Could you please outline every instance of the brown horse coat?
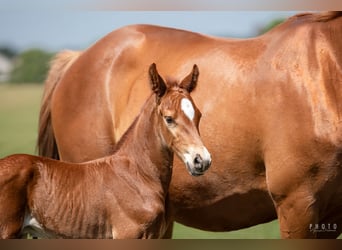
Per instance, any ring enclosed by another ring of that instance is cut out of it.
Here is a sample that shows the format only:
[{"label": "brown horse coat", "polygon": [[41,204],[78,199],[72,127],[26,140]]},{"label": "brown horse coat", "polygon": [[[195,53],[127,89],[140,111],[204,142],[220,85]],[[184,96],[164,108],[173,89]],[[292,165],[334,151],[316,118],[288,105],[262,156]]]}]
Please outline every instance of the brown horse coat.
[{"label": "brown horse coat", "polygon": [[140,113],[122,137],[112,155],[84,163],[68,163],[30,155],[13,155],[0,160],[0,238],[18,238],[24,231],[34,236],[60,238],[158,238],[164,235],[168,213],[168,189],[171,177],[174,153],[183,160],[190,174],[196,176],[202,175],[208,168],[211,162],[210,155],[200,139],[198,128],[201,114],[194,104],[189,94],[196,86],[199,72],[197,66],[194,66],[192,73],[180,83],[174,82],[165,83],[157,72],[155,64],[152,64],[149,70],[153,94],[148,98]]},{"label": "brown horse coat", "polygon": [[[180,77],[195,61],[202,70],[201,84],[193,96],[203,114],[203,123],[200,129],[202,137],[212,155],[214,164],[208,174],[198,179],[190,178],[177,162],[170,188],[171,207],[173,212],[173,219],[186,225],[212,231],[224,231],[240,229],[279,218],[282,237],[337,237],[342,230],[341,144],[342,80],[342,23],[341,12],[296,15],[264,35],[255,38],[238,40],[211,37],[186,31],[146,25],[129,26],[112,32],[81,53],[72,52],[60,54],[51,69],[41,113],[39,146],[42,155],[55,156],[57,144],[60,158],[68,161],[80,162],[110,154],[114,146],[133,119],[148,94],[148,88],[142,83],[146,76],[146,64],[155,60],[163,74]],[[322,225],[333,224],[338,227],[332,231],[313,230],[313,225]],[[62,68],[60,62],[68,53],[73,62]]]}]

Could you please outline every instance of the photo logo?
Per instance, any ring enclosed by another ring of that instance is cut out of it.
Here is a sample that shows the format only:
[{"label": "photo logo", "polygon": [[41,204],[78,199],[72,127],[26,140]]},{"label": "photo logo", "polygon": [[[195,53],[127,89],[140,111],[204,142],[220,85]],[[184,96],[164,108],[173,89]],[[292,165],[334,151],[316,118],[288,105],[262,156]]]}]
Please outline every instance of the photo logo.
[{"label": "photo logo", "polygon": [[318,233],[323,232],[336,232],[337,230],[337,224],[335,223],[324,223],[320,224],[310,224],[309,226],[310,232]]}]

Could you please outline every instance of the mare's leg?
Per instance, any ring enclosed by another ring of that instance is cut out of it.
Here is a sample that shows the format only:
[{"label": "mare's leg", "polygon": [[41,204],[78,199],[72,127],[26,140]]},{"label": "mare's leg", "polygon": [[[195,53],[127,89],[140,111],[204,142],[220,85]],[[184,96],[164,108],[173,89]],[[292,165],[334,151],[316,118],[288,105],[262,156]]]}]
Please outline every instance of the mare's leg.
[{"label": "mare's leg", "polygon": [[309,161],[302,165],[300,163],[306,162],[302,158],[293,165],[289,162],[285,167],[275,168],[267,175],[269,190],[275,204],[279,220],[281,234],[283,238],[311,238],[315,237],[322,238],[336,238],[341,232],[341,227],[342,217],[340,212],[342,204],[340,185],[341,181],[340,165],[339,160],[332,154],[325,157],[322,155],[319,161],[309,163]]},{"label": "mare's leg", "polygon": [[310,226],[318,222],[318,210],[315,197],[315,194],[313,190],[314,184],[307,173],[309,166],[300,164],[300,163],[304,162],[296,157],[291,157],[288,153],[284,159],[275,154],[268,157],[268,163],[266,160],[266,178],[269,191],[275,205],[279,221],[281,236],[283,238],[316,238],[316,233],[310,229]]},{"label": "mare's leg", "polygon": [[342,193],[339,189],[342,178],[340,153],[338,148],[330,143],[322,142],[317,139],[312,139],[307,141],[293,137],[287,137],[288,140],[281,141],[268,147],[264,155],[265,159],[267,187],[275,205],[279,221],[282,238],[313,238],[317,237],[318,232],[312,227],[325,219],[338,204],[341,199],[339,198]]},{"label": "mare's leg", "polygon": [[300,185],[291,192],[281,197],[277,196],[274,194],[272,195],[277,211],[282,238],[328,238],[333,239],[338,237],[342,232],[342,226],[341,205],[340,193],[335,193],[339,186],[340,180],[331,176],[327,176],[322,173],[321,180],[329,180],[323,182],[325,185],[321,185],[322,182],[316,181],[309,175],[302,180],[302,184]]},{"label": "mare's leg", "polygon": [[312,225],[318,222],[318,214],[317,209],[315,206],[315,201],[312,194],[306,187],[300,187],[294,190],[290,193],[279,196],[273,194],[272,197],[275,203],[277,213],[280,227],[281,238],[316,238],[316,232],[311,229]]}]

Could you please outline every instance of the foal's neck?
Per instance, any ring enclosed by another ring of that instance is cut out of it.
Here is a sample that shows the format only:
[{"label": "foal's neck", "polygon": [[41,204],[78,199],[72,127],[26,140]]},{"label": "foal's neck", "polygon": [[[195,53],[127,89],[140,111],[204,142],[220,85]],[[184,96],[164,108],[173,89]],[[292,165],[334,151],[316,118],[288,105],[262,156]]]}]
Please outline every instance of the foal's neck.
[{"label": "foal's neck", "polygon": [[132,162],[136,168],[135,171],[145,178],[160,182],[165,193],[168,188],[172,174],[171,170],[173,162],[173,153],[169,148],[164,145],[159,131],[155,100],[154,96],[151,96],[144,105],[140,113],[131,126],[122,137],[118,144],[117,150],[114,156],[126,157],[132,165]]}]

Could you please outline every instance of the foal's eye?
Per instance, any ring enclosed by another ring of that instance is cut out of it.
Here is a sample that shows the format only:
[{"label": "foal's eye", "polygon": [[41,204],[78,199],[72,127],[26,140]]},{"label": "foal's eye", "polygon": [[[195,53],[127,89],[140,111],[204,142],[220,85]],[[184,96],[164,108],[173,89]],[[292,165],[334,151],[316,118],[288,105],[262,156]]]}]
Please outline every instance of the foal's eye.
[{"label": "foal's eye", "polygon": [[174,123],[174,121],[172,117],[170,116],[165,116],[164,118],[167,124],[170,125]]}]

